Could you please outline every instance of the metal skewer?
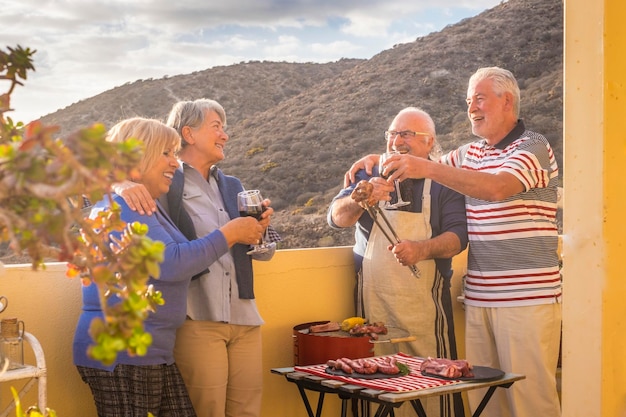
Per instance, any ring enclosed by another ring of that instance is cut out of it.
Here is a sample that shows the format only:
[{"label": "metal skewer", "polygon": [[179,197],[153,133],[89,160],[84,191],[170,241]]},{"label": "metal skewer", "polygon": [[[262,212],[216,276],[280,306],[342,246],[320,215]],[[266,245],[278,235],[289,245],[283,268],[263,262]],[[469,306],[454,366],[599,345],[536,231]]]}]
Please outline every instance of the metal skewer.
[{"label": "metal skewer", "polygon": [[[394,245],[401,242],[400,241],[399,237],[384,213],[378,206],[370,206],[365,204],[367,212],[391,244]],[[418,268],[414,265],[407,265],[413,274],[416,278],[420,278],[420,272]],[[389,235],[385,229],[378,220],[378,214],[382,217],[388,229],[392,234],[393,238]]]},{"label": "metal skewer", "polygon": [[368,213],[373,220],[388,240],[391,244],[394,244],[398,242],[392,238],[377,220],[377,214],[371,206],[367,206],[366,209]]}]

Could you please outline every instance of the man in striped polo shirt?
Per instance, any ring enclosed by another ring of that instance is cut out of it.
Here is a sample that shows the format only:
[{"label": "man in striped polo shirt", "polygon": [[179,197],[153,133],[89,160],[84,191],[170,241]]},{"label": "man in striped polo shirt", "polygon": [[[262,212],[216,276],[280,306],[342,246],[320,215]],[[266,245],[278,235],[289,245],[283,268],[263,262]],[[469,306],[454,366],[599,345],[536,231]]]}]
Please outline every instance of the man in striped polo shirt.
[{"label": "man in striped polo shirt", "polygon": [[[515,384],[509,390],[498,390],[482,416],[548,417],[560,416],[560,406],[556,386],[556,371],[560,344],[562,283],[557,252],[558,234],[556,222],[558,169],[553,152],[547,140],[540,134],[527,130],[519,117],[520,97],[519,88],[513,75],[507,70],[494,67],[480,69],[470,78],[466,100],[473,133],[483,139],[463,146],[441,158],[445,165],[424,168],[428,176],[466,195],[469,242],[468,267],[465,286],[467,358],[472,362],[526,375],[527,379]],[[469,396],[471,409],[478,407],[479,395],[473,394]]]},{"label": "man in striped polo shirt", "polygon": [[[498,368],[508,372],[524,374],[526,378],[506,390],[497,390],[482,415],[486,417],[560,417],[560,405],[556,387],[556,372],[560,343],[562,282],[557,251],[558,233],[556,222],[558,169],[552,149],[545,137],[527,129],[519,117],[520,93],[517,82],[510,71],[496,67],[480,68],[469,80],[466,103],[473,134],[481,138],[442,156],[440,163],[403,155],[389,163],[388,170],[396,170],[389,179],[429,178],[465,195],[469,238],[468,267],[465,285],[466,341],[466,355],[470,363]],[[354,164],[348,177],[360,167],[374,164],[376,158],[371,156]],[[483,393],[471,391],[469,397],[472,412],[476,409]]]}]

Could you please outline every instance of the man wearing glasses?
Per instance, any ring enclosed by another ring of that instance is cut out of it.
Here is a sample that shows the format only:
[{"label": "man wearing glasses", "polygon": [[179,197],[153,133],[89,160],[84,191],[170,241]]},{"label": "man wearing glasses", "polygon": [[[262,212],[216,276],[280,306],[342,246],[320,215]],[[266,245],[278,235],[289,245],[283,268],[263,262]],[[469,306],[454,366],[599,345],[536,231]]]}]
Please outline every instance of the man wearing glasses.
[{"label": "man wearing glasses", "polygon": [[[371,177],[363,169],[356,174],[356,181],[340,191],[333,200],[328,212],[328,221],[331,227],[340,228],[356,226],[354,252],[357,277],[356,300],[357,314],[373,322],[382,321],[388,326],[407,330],[417,341],[399,345],[401,351],[415,356],[457,359],[450,290],[451,258],[467,247],[467,232],[464,199],[462,195],[428,179],[407,179],[400,183],[401,198],[411,204],[395,209],[383,209],[382,215],[388,219],[401,242],[392,244],[383,232],[384,222],[375,222],[363,205],[352,198],[353,191],[360,181],[367,181],[373,186],[369,201],[398,200],[393,183],[382,178],[375,166]],[[386,151],[395,151],[426,159],[433,150],[438,148],[433,120],[425,111],[409,106],[398,113],[385,133]],[[428,399],[425,405],[427,415],[463,417],[463,406],[460,394]],[[377,344],[375,353],[379,355],[395,353],[396,347],[388,344]],[[396,415],[415,415],[408,403],[396,411]],[[419,279],[406,267],[413,265],[419,270]]]}]

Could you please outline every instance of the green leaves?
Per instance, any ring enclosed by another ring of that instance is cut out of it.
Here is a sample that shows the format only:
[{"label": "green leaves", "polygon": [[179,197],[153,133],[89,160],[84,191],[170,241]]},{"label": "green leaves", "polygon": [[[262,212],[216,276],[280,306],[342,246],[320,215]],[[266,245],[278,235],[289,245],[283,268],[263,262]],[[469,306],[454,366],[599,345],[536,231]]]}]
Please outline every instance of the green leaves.
[{"label": "green leaves", "polygon": [[19,45],[15,48],[7,47],[9,54],[7,54],[0,50],[0,65],[6,69],[6,77],[13,79],[18,77],[27,80],[27,70],[35,70],[31,57],[36,51],[29,48],[24,49]]},{"label": "green leaves", "polygon": [[396,365],[400,371],[400,374],[404,376],[409,374],[410,372],[410,368],[405,364],[400,362],[396,362]]},{"label": "green leaves", "polygon": [[11,386],[11,390],[12,394],[15,404],[16,413],[16,417],[58,417],[55,411],[48,408],[45,409],[45,414],[37,407],[29,407],[27,411],[25,412],[22,407],[20,398],[16,389]]},{"label": "green leaves", "polygon": [[81,276],[86,284],[97,285],[105,320],[94,321],[90,328],[90,335],[97,344],[88,350],[90,356],[107,364],[114,362],[118,352],[125,350],[132,355],[145,355],[153,337],[144,331],[143,323],[149,314],[165,303],[161,293],[148,284],[150,277],[156,278],[160,277],[160,265],[165,247],[162,242],[154,241],[147,237],[148,226],[137,222],[127,224],[120,220],[121,208],[114,203],[111,209],[102,211],[93,219],[86,219],[79,240],[80,245],[75,254],[76,263],[72,262],[68,270],[68,275]]},{"label": "green leaves", "polygon": [[145,355],[149,346],[150,346],[152,342],[152,338],[151,334],[137,331],[133,333],[133,335],[128,342],[130,348],[138,355]]},{"label": "green leaves", "polygon": [[94,341],[88,352],[94,358],[108,364],[113,363],[119,352],[125,350],[132,355],[144,355],[152,342],[152,337],[144,331],[143,323],[148,315],[165,302],[161,294],[148,284],[150,277],[159,278],[165,244],[147,238],[148,226],[139,223],[127,224],[121,220],[119,207],[115,206],[91,219],[83,218],[83,197],[93,202],[101,200],[109,191],[110,184],[127,178],[139,163],[143,150],[141,143],[135,140],[113,143],[106,140],[107,129],[102,123],[81,129],[62,139],[57,137],[58,127],[43,125],[39,120],[25,125],[4,116],[11,111],[10,98],[14,88],[27,78],[28,71],[34,70],[32,56],[36,51],[18,46],[7,51],[0,50],[0,81],[9,81],[8,91],[0,96],[0,241],[8,242],[16,254],[27,253],[32,260],[33,269],[44,267],[44,260],[68,261],[68,278],[80,278],[84,285],[97,285],[104,317],[91,323],[90,334]]},{"label": "green leaves", "polygon": [[19,45],[15,48],[7,47],[9,53],[0,50],[0,74],[2,78],[12,81],[8,92],[4,95],[0,96],[0,113],[9,110],[10,96],[16,85],[23,85],[19,78],[26,80],[28,70],[35,70],[33,65],[32,56],[37,50],[24,49]]}]

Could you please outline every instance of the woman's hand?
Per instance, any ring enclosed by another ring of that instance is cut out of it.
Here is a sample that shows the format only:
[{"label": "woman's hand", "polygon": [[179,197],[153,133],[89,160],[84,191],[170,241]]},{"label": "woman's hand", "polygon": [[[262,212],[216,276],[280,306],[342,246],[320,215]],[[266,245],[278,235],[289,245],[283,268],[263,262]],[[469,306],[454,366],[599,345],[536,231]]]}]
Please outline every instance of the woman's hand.
[{"label": "woman's hand", "polygon": [[262,204],[265,209],[263,212],[259,221],[263,228],[263,230],[267,229],[270,223],[271,215],[273,215],[274,211],[274,209],[270,207],[271,202],[272,201],[268,199],[264,199],[262,203]]},{"label": "woman's hand", "polygon": [[258,244],[261,239],[264,232],[264,228],[259,220],[253,217],[245,216],[247,217],[238,217],[231,220],[221,227],[220,230],[224,235],[227,241],[229,247],[231,247],[237,243],[251,245]]}]

